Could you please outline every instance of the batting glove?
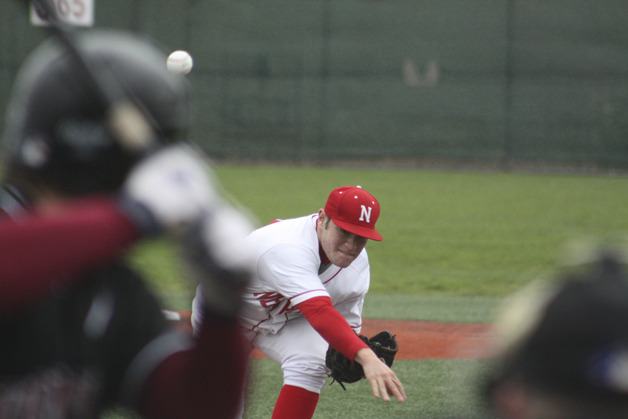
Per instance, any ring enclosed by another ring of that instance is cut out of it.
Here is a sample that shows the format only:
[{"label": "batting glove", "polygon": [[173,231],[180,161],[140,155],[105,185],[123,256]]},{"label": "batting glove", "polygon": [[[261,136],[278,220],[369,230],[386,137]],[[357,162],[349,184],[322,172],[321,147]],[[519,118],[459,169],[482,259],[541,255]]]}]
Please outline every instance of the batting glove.
[{"label": "batting glove", "polygon": [[245,238],[254,228],[251,218],[243,211],[223,202],[217,206],[194,228],[190,229],[189,234],[184,238],[182,247],[184,260],[191,276],[201,285],[204,307],[212,312],[227,316],[235,316],[241,304],[241,295],[252,276],[255,258],[252,246]]},{"label": "batting glove", "polygon": [[207,214],[220,200],[209,166],[200,154],[189,146],[178,144],[163,149],[148,157],[133,169],[124,186],[120,205],[143,233],[149,235],[158,233],[164,230],[178,230],[199,220]]}]

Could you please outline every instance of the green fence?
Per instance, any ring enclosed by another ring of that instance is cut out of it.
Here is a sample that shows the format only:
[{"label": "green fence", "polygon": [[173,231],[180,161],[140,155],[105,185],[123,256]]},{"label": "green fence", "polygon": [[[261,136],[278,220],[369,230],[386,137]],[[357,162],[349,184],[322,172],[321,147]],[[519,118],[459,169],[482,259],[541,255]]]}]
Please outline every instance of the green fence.
[{"label": "green fence", "polygon": [[[619,0],[206,0],[96,0],[96,26],[131,29],[151,36],[166,50],[187,48],[196,59],[193,73],[195,125],[192,135],[217,158],[257,159],[293,161],[375,160],[381,162],[470,162],[506,168],[517,164],[628,169],[628,1]],[[2,109],[18,63],[42,36],[40,30],[31,26],[15,0],[0,1],[0,105]]]}]

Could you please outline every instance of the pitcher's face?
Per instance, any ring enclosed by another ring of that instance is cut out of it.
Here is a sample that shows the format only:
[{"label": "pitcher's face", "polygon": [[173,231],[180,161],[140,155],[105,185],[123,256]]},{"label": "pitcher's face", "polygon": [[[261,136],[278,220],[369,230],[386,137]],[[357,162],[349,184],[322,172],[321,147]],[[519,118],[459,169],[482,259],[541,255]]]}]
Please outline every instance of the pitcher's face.
[{"label": "pitcher's face", "polygon": [[336,226],[330,218],[325,215],[324,211],[320,210],[316,228],[319,241],[323,250],[329,259],[331,263],[339,267],[344,268],[348,267],[357,257],[365,247],[368,239],[351,233]]}]

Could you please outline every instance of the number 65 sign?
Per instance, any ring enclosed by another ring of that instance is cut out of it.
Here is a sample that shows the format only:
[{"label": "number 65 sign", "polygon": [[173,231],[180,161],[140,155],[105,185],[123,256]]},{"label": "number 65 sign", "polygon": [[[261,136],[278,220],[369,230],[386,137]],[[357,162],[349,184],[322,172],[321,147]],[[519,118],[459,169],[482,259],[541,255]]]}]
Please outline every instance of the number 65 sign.
[{"label": "number 65 sign", "polygon": [[[94,0],[51,0],[54,6],[59,19],[71,25],[82,26],[92,26],[94,22]],[[47,17],[40,14],[40,11],[33,7],[31,2],[30,13],[31,24],[38,26],[43,26],[48,24]]]}]

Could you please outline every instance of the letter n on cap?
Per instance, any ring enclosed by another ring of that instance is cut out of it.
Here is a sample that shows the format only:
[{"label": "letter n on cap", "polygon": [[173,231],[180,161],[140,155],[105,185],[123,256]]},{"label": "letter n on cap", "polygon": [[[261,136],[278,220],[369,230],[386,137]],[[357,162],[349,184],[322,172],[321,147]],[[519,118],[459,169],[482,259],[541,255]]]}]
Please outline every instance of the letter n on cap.
[{"label": "letter n on cap", "polygon": [[361,211],[359,221],[365,221],[370,224],[370,220],[372,211],[372,207],[366,207],[365,205],[361,205]]}]

